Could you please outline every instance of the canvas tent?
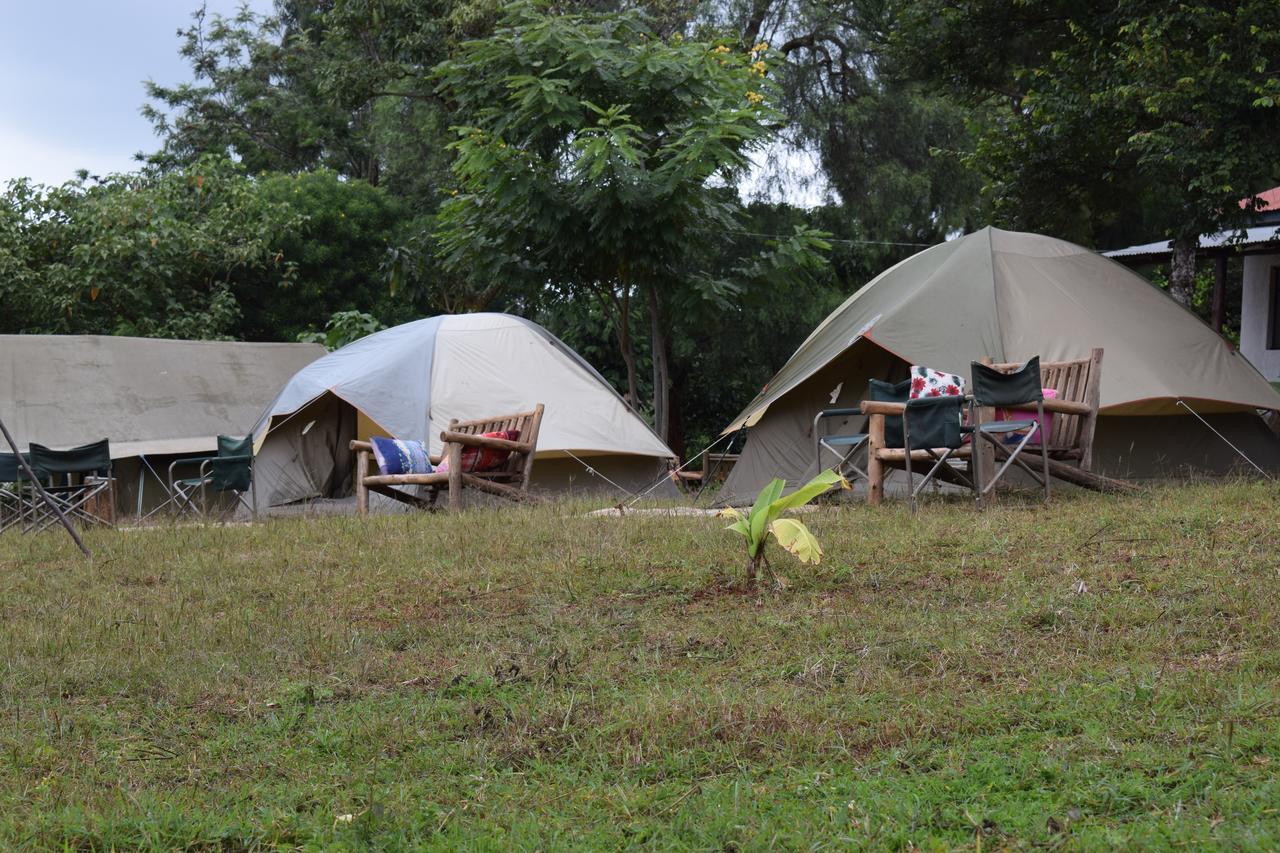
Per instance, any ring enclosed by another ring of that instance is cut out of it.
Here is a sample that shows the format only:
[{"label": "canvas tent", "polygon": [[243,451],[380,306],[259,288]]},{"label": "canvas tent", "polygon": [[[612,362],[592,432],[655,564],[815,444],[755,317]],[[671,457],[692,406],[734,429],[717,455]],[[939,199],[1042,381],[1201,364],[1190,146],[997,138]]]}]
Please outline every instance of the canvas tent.
[{"label": "canvas tent", "polygon": [[260,496],[270,505],[349,494],[351,485],[349,440],[377,435],[429,441],[432,453],[440,453],[439,435],[453,418],[464,420],[528,410],[538,403],[546,404],[530,487],[536,490],[609,491],[622,496],[640,491],[661,479],[674,454],[587,361],[538,324],[506,314],[479,313],[425,318],[371,335],[331,353],[298,372],[266,409],[255,428]]},{"label": "canvas tent", "polygon": [[[0,335],[0,413],[23,450],[32,441],[59,449],[109,438],[122,508],[136,504],[136,489],[143,456],[163,476],[171,458],[215,452],[218,433],[246,435],[265,405],[294,373],[325,353],[323,346],[310,344],[193,341],[106,336]],[[146,489],[154,498],[162,495],[151,484]]]},{"label": "canvas tent", "polygon": [[[1100,416],[1095,439],[1095,470],[1123,477],[1153,476],[1187,469],[1224,471],[1239,459],[1221,440],[1176,404],[1183,399],[1262,466],[1280,469],[1280,442],[1258,415],[1258,409],[1280,410],[1280,396],[1240,354],[1195,316],[1128,268],[1079,246],[1045,236],[988,228],[922,251],[884,272],[830,313],[725,432],[748,428],[745,449],[722,490],[726,500],[747,498],[776,475],[794,485],[817,471],[812,422],[820,408],[857,405],[871,378],[904,379],[911,363],[968,376],[970,363],[987,356],[998,362],[1021,361],[1038,354],[1045,362],[1086,358],[1093,347],[1104,348]],[[835,427],[856,432],[860,418]]]}]

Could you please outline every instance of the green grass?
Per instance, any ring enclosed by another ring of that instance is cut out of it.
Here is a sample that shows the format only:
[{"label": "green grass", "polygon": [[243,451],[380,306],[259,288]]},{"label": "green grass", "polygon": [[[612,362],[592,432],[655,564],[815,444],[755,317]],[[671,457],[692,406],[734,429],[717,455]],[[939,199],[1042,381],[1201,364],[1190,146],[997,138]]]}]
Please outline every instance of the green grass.
[{"label": "green grass", "polygon": [[563,847],[723,848],[1216,845],[1274,849],[1280,841],[1280,487],[1233,483],[1167,488],[1129,498],[1063,494],[1048,508],[1014,503],[979,514],[967,504],[930,504],[914,519],[900,506],[827,508],[806,517],[828,554],[818,568],[783,565],[791,587],[752,593],[725,581],[742,566],[739,542],[716,518],[584,518],[564,507],[441,516],[276,521],[256,527],[89,533],[96,560],[82,561],[64,536],[0,537],[0,661],[0,845],[6,848]]}]

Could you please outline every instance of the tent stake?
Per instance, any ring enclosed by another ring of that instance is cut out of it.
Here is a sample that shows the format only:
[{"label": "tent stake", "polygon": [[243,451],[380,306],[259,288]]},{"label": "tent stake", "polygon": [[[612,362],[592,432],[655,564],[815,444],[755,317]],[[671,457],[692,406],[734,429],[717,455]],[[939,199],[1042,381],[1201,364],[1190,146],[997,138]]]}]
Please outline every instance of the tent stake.
[{"label": "tent stake", "polygon": [[50,509],[54,512],[75,543],[87,558],[92,558],[92,553],[84,544],[59,506],[44,489],[25,458],[19,450],[15,441],[0,418],[0,429],[13,452],[19,464],[26,474],[33,488]]},{"label": "tent stake", "polygon": [[1242,451],[1231,442],[1181,399],[1177,399],[1177,404],[1185,408],[1199,420],[1242,458],[1261,474],[1268,479],[1274,479],[1272,476],[1259,466]]}]

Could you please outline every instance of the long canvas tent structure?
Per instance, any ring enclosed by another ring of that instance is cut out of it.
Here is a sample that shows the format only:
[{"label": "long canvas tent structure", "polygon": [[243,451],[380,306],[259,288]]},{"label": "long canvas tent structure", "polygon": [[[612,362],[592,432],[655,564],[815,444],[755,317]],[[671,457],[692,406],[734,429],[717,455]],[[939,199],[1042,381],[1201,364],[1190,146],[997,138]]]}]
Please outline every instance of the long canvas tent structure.
[{"label": "long canvas tent structure", "polygon": [[[135,506],[140,472],[153,468],[163,476],[171,458],[216,452],[218,434],[246,436],[262,409],[293,374],[326,353],[322,346],[311,344],[168,340],[112,336],[0,335],[0,412],[23,451],[31,441],[61,450],[104,438],[109,439],[121,508]],[[162,493],[148,484],[147,489],[157,499]]]},{"label": "long canvas tent structure", "polygon": [[351,439],[378,435],[429,442],[431,453],[441,452],[440,434],[452,419],[469,420],[528,410],[541,403],[545,405],[530,486],[534,491],[608,493],[622,498],[655,487],[653,494],[671,495],[675,487],[662,479],[675,455],[587,361],[540,325],[519,317],[494,312],[424,318],[370,335],[329,354],[298,372],[263,412],[254,429],[259,494],[266,505],[279,505],[310,499],[343,497],[351,492]]},{"label": "long canvas tent structure", "polygon": [[[748,431],[744,451],[722,490],[723,500],[746,500],[775,475],[795,486],[819,470],[812,419],[821,408],[855,406],[864,397],[869,379],[902,380],[911,365],[922,365],[968,377],[971,362],[987,357],[997,362],[1018,362],[1039,354],[1044,362],[1086,358],[1093,347],[1103,347],[1100,417],[1095,438],[1095,470],[1120,477],[1147,477],[1195,470],[1225,472],[1241,461],[1230,447],[1178,404],[1181,399],[1266,469],[1280,470],[1280,441],[1259,415],[1260,410],[1280,410],[1280,396],[1249,362],[1202,321],[1131,270],[1083,247],[1040,235],[988,228],[925,250],[886,270],[830,314],[724,432]],[[853,433],[863,424],[856,417],[831,428]]]}]

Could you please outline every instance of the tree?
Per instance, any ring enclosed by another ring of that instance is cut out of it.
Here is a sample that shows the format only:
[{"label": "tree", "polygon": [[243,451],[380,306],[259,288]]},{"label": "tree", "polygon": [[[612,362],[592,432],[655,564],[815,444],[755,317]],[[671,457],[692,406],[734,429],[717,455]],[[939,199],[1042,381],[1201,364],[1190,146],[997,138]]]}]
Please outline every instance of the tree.
[{"label": "tree", "polygon": [[384,267],[390,254],[403,241],[412,222],[409,204],[384,189],[359,180],[344,180],[328,169],[296,174],[269,174],[255,179],[263,202],[286,207],[299,222],[276,243],[294,271],[286,280],[267,271],[238,277],[233,291],[242,313],[232,332],[237,337],[249,340],[291,340],[301,333],[321,328],[337,312],[367,312],[388,325],[406,321],[433,307],[415,293],[398,290],[392,294]]},{"label": "tree", "polygon": [[[455,112],[468,118],[453,144],[458,193],[440,208],[438,235],[446,267],[489,281],[518,278],[570,294],[596,297],[612,318],[633,402],[639,392],[632,324],[634,302],[642,300],[649,325],[655,426],[665,440],[671,421],[671,309],[692,294],[707,300],[727,298],[736,284],[710,269],[717,238],[740,230],[741,202],[730,188],[748,164],[747,153],[768,141],[780,116],[767,104],[773,93],[763,47],[743,51],[729,44],[658,36],[642,13],[544,14],[527,5],[515,5],[489,38],[469,41],[435,73]],[[812,250],[819,239],[804,229],[796,236]]]},{"label": "tree", "polygon": [[998,220],[1016,227],[1043,230],[1095,245],[1137,227],[1171,238],[1178,251],[1171,290],[1184,303],[1190,300],[1194,267],[1186,262],[1202,233],[1240,228],[1252,207],[1239,201],[1280,181],[1280,80],[1274,64],[1280,42],[1280,6],[1269,0],[1165,2],[1158,0],[1057,0],[1013,5],[995,0],[974,0],[958,5],[946,0],[900,3],[901,25],[895,35],[895,52],[912,74],[991,110],[994,119],[983,128],[968,161],[984,177]]},{"label": "tree", "polygon": [[147,82],[148,104],[142,109],[164,141],[162,149],[147,159],[164,167],[186,163],[203,153],[216,152],[239,159],[254,173],[264,170],[293,171],[323,168],[376,185],[385,184],[420,210],[433,210],[447,174],[446,139],[449,120],[427,77],[430,69],[446,57],[458,34],[483,24],[485,14],[453,0],[431,3],[403,0],[279,0],[275,15],[260,15],[247,8],[229,18],[197,10],[191,26],[179,32],[182,54],[190,63],[194,80],[171,88]]},{"label": "tree", "polygon": [[240,166],[209,156],[182,171],[160,174],[114,175],[92,180],[85,176],[56,188],[38,187],[25,180],[10,183],[0,200],[0,302],[5,305],[0,332],[121,334],[195,339],[230,337],[240,314],[234,291],[245,278],[287,280],[294,270],[277,248],[283,235],[300,224],[300,217],[283,204],[265,200]]}]

